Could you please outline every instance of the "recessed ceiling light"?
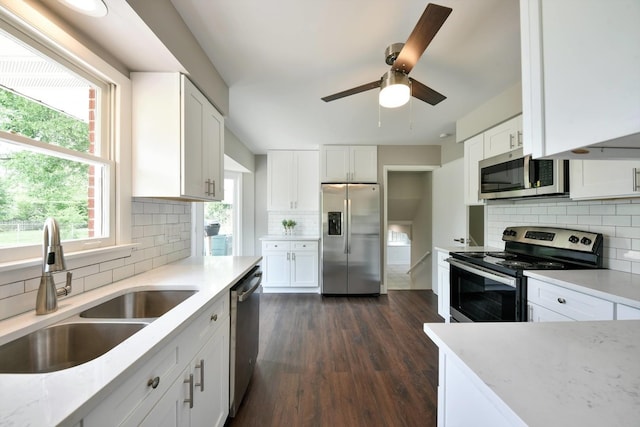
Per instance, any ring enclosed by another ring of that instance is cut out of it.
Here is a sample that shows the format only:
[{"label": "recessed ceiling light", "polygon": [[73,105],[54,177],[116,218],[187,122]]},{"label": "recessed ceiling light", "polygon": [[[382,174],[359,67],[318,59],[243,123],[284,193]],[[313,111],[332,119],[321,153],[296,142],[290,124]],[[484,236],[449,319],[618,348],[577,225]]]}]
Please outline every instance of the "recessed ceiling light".
[{"label": "recessed ceiling light", "polygon": [[107,8],[105,4],[102,0],[57,0],[66,6],[78,12],[89,16],[98,17],[103,17],[107,15]]}]

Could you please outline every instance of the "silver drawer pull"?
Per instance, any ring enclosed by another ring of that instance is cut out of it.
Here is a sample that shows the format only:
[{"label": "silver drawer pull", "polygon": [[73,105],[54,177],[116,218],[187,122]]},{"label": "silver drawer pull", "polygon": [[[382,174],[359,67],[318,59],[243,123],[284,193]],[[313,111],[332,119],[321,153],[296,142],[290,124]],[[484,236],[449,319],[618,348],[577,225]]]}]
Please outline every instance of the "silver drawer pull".
[{"label": "silver drawer pull", "polygon": [[158,387],[160,380],[161,379],[157,376],[153,378],[148,380],[147,386],[151,387],[151,388],[155,389]]},{"label": "silver drawer pull", "polygon": [[184,403],[188,403],[190,408],[193,408],[194,404],[194,398],[193,400],[194,392],[194,378],[193,374],[190,374],[188,379],[186,379],[183,381],[185,384],[189,384],[189,397],[188,399],[184,399]]},{"label": "silver drawer pull", "polygon": [[214,321],[213,322],[217,321],[218,317],[217,314],[214,314],[210,317],[210,321]]},{"label": "silver drawer pull", "polygon": [[566,300],[564,298],[558,297],[560,298],[557,298],[558,303],[562,304],[566,304]]},{"label": "silver drawer pull", "polygon": [[200,369],[200,383],[196,382],[195,385],[200,387],[200,391],[202,392],[204,391],[205,369],[204,363],[204,359],[201,359],[199,363],[195,365],[195,369]]}]

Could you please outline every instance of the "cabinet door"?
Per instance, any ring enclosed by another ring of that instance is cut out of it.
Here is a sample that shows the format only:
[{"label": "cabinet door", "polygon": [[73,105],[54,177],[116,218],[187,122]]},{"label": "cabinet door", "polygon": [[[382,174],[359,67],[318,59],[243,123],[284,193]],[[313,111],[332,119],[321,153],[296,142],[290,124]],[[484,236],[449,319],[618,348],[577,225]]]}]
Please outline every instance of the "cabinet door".
[{"label": "cabinet door", "polygon": [[528,307],[528,322],[543,322],[566,321],[571,321],[575,320],[569,317],[568,317],[546,308],[529,302]]},{"label": "cabinet door", "polygon": [[349,146],[323,146],[321,150],[321,174],[320,178],[322,183],[341,182],[347,182],[349,178],[349,169],[350,167]]},{"label": "cabinet door", "polygon": [[570,160],[570,197],[573,199],[580,199],[626,197],[635,197],[640,196],[640,181],[636,176],[636,170],[640,171],[640,161],[594,160]]},{"label": "cabinet door", "polygon": [[203,156],[206,152],[205,130],[204,128],[207,100],[189,80],[183,77],[182,79],[183,87],[182,135],[181,155],[182,195],[188,197],[205,198],[207,190]]},{"label": "cabinet door", "polygon": [[350,177],[349,181],[360,183],[377,183],[377,146],[352,146],[350,149]]},{"label": "cabinet door", "polygon": [[318,286],[318,275],[319,271],[318,258],[318,251],[302,250],[304,251],[295,251],[291,252],[292,259],[291,268],[291,286],[296,287],[314,287]]},{"label": "cabinet door", "polygon": [[205,113],[203,127],[204,136],[202,161],[203,163],[203,177],[207,183],[208,198],[220,201],[224,199],[224,119],[213,106],[208,101],[205,105]]},{"label": "cabinet door", "polygon": [[476,205],[483,204],[483,200],[479,200],[479,161],[484,158],[484,134],[480,134],[469,139],[464,142],[464,156],[465,168],[464,172],[465,176],[465,205]]},{"label": "cabinet door", "polygon": [[268,151],[268,167],[267,172],[268,176],[267,197],[267,210],[289,210],[293,209],[291,193],[293,182],[292,176],[293,152],[289,151]]},{"label": "cabinet door", "polygon": [[194,385],[194,406],[191,411],[191,426],[207,426],[222,427],[227,419],[229,407],[229,327],[230,321],[228,316],[223,323],[217,327],[216,331],[198,354],[193,363]]},{"label": "cabinet door", "polygon": [[484,158],[492,157],[509,151],[518,148],[522,145],[522,135],[521,130],[522,116],[517,116],[484,132]]},{"label": "cabinet door", "polygon": [[294,199],[294,209],[300,211],[319,211],[319,156],[317,151],[299,151],[295,153],[295,173],[292,180]]},{"label": "cabinet door", "polygon": [[265,250],[263,245],[263,268],[264,272],[263,283],[263,287],[281,287],[290,286],[290,274],[291,256],[288,247]]},{"label": "cabinet door", "polygon": [[189,404],[184,401],[189,398],[189,385],[183,381],[189,377],[190,370],[186,369],[180,377],[176,380],[139,425],[142,427],[186,427],[190,426],[190,413]]},{"label": "cabinet door", "polygon": [[530,145],[531,150],[525,150],[536,157],[547,156],[640,132],[640,80],[638,76],[640,61],[637,42],[640,38],[640,3],[636,0],[617,0],[613,8],[611,3],[598,0],[521,0],[521,26],[523,105],[525,146]]},{"label": "cabinet door", "polygon": [[450,323],[450,269],[438,264],[438,314],[445,319],[445,323]]}]

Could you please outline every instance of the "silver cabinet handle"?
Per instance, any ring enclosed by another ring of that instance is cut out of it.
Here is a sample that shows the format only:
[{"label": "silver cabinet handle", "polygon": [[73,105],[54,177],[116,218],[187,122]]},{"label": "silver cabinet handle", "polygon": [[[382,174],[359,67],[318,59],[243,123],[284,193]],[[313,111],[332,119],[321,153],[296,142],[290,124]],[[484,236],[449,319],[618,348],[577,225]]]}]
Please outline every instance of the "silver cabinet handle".
[{"label": "silver cabinet handle", "polygon": [[291,254],[292,258],[292,261],[295,261],[296,260],[296,256],[295,253],[293,253]]},{"label": "silver cabinet handle", "polygon": [[558,299],[557,297],[557,302],[561,304],[566,304],[566,300],[564,298],[560,297]]},{"label": "silver cabinet handle", "polygon": [[633,168],[633,191],[635,192],[640,191],[640,169],[638,168]]},{"label": "silver cabinet handle", "polygon": [[510,148],[513,149],[514,147],[514,135],[512,134],[509,135],[509,140]]},{"label": "silver cabinet handle", "polygon": [[204,359],[201,359],[199,363],[195,365],[195,369],[200,369],[200,381],[199,383],[195,383],[195,386],[199,386],[200,387],[200,391],[203,392],[204,390],[204,379],[205,373],[204,375],[205,368],[204,363]]},{"label": "silver cabinet handle", "polygon": [[288,261],[292,260],[290,258],[290,254],[291,253],[287,252],[287,261]]},{"label": "silver cabinet handle", "polygon": [[182,382],[190,384],[189,385],[189,398],[185,399],[183,403],[189,403],[189,407],[193,409],[194,403],[194,398],[193,400],[194,394],[194,383],[193,374],[189,374],[189,379],[186,379]]},{"label": "silver cabinet handle", "polygon": [[213,191],[212,191],[211,195],[215,197],[216,193],[216,189],[215,180],[212,180]]},{"label": "silver cabinet handle", "polygon": [[213,314],[210,318],[210,321],[216,322],[218,318],[218,315],[217,314]]},{"label": "silver cabinet handle", "polygon": [[523,144],[523,135],[522,131],[517,131],[517,142],[518,146],[522,146]]}]

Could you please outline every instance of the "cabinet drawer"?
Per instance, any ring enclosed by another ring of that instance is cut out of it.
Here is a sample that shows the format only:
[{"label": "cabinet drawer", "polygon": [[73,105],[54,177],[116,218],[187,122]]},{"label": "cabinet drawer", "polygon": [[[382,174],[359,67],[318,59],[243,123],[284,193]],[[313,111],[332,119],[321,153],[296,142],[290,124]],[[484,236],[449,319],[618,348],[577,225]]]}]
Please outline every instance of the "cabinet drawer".
[{"label": "cabinet drawer", "polygon": [[306,250],[311,251],[317,251],[318,249],[318,242],[310,241],[301,241],[297,242],[291,242],[292,247],[291,249],[295,251],[302,251]]},{"label": "cabinet drawer", "polygon": [[530,303],[528,305],[528,321],[531,322],[571,321],[575,320],[568,317],[546,308],[536,304]]},{"label": "cabinet drawer", "polygon": [[290,248],[290,242],[288,241],[266,241],[262,243],[262,247],[263,251],[268,250],[289,250]]},{"label": "cabinet drawer", "polygon": [[223,324],[225,318],[229,317],[229,310],[230,298],[228,293],[225,293],[207,306],[205,312],[198,317],[190,328],[189,333],[184,335],[188,335],[191,342],[197,342],[215,331],[219,325]]},{"label": "cabinet drawer", "polygon": [[543,307],[551,310],[575,320],[613,320],[614,316],[614,303],[609,301],[554,285],[540,281],[535,279],[529,278],[527,282],[528,286],[528,300]]},{"label": "cabinet drawer", "polygon": [[625,320],[640,319],[640,309],[622,304],[616,304],[616,320]]},{"label": "cabinet drawer", "polygon": [[[100,404],[96,409],[83,419],[83,427],[90,427],[101,426],[108,427],[120,425],[140,408],[140,412],[146,412],[142,408],[148,405],[149,409],[154,405],[156,400],[160,398],[173,383],[178,372],[178,367],[182,368],[179,358],[180,337],[178,337],[137,370],[129,380],[119,387],[104,400]],[[154,389],[150,384],[155,378],[159,381]]]}]

